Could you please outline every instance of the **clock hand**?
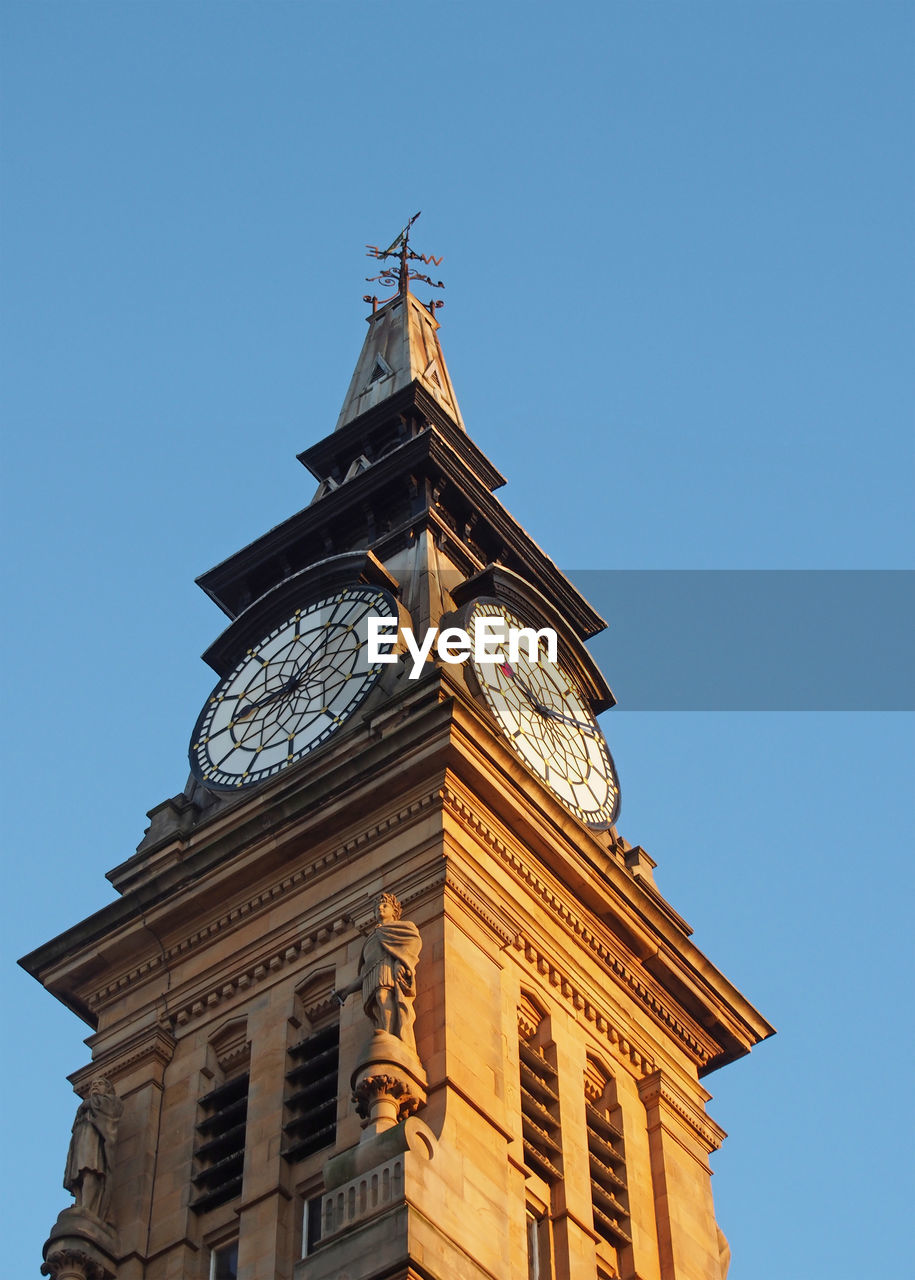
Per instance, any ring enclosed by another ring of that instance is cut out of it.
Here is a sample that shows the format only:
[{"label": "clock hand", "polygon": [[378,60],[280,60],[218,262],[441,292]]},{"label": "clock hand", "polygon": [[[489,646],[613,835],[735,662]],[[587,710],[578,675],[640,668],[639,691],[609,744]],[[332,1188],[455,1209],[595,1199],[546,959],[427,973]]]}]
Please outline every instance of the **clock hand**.
[{"label": "clock hand", "polygon": [[235,722],[247,718],[258,710],[268,705],[273,701],[293,691],[301,682],[302,676],[294,676],[278,688],[265,695],[256,701],[238,709],[234,718]]},{"label": "clock hand", "polygon": [[595,726],[586,722],[585,723],[541,703],[539,709],[540,713],[544,716],[575,727],[596,737],[602,736],[599,729]]},{"label": "clock hand", "polygon": [[538,713],[545,714],[548,710],[516,672],[507,661],[500,665],[500,670],[507,676],[512,679],[517,686]]},{"label": "clock hand", "polygon": [[511,678],[539,714],[543,716],[575,727],[596,737],[602,736],[599,730],[593,725],[576,719],[564,713],[558,711],[539,700],[507,661],[499,666],[503,673]]},{"label": "clock hand", "polygon": [[322,654],[308,666],[297,671],[283,685],[261,697],[261,698],[238,709],[234,718],[236,722],[249,717],[256,711],[268,705],[275,700],[292,692],[297,688],[320,667],[326,656]]}]

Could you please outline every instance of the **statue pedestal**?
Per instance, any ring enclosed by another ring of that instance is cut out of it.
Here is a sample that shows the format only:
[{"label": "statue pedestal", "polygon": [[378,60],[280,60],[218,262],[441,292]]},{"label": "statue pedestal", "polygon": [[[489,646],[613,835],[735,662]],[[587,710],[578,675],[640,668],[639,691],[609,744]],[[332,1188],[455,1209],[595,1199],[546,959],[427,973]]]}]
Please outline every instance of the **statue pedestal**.
[{"label": "statue pedestal", "polygon": [[[436,1136],[418,1117],[412,1117],[331,1157],[324,1168],[325,1193],[322,1204],[322,1235],[315,1249],[296,1265],[293,1280],[369,1280],[377,1276],[434,1274],[418,1265],[425,1262],[423,1233],[430,1224],[431,1212],[417,1214],[416,1205],[423,1203],[424,1190],[438,1146]],[[437,1276],[470,1275],[456,1258],[456,1265],[433,1272]],[[483,1276],[473,1272],[473,1280],[486,1280]]]},{"label": "statue pedestal", "polygon": [[401,1040],[387,1032],[375,1029],[371,1039],[359,1056],[351,1081],[357,1112],[364,1120],[364,1131],[360,1141],[365,1142],[396,1125],[414,1113],[426,1100],[427,1076],[415,1052]]},{"label": "statue pedestal", "polygon": [[118,1241],[115,1229],[80,1206],[73,1206],[61,1212],[43,1248],[43,1263],[40,1273],[55,1280],[115,1280],[117,1268]]}]

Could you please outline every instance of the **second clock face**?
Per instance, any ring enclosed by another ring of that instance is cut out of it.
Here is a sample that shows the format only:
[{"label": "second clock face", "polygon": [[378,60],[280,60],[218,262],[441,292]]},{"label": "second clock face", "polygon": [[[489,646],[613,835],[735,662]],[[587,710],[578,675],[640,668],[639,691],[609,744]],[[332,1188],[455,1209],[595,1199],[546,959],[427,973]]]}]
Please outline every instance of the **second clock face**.
[{"label": "second clock face", "polygon": [[233,790],[266,780],[325,742],[360,705],[376,683],[385,667],[367,661],[367,619],[371,616],[397,616],[397,605],[387,592],[368,586],[347,587],[300,608],[250,649],[208,699],[195,728],[189,753],[192,771],[207,787]]},{"label": "second clock face", "polygon": [[[516,658],[503,652],[497,662],[473,664],[473,671],[483,697],[515,751],[570,811],[593,828],[607,828],[615,821],[619,807],[619,785],[610,752],[595,719],[573,681],[558,663],[550,662],[542,648],[530,658],[523,644]],[[479,617],[503,618],[508,628],[520,629],[526,625],[495,601],[478,601],[471,610],[468,627],[472,635]]]}]

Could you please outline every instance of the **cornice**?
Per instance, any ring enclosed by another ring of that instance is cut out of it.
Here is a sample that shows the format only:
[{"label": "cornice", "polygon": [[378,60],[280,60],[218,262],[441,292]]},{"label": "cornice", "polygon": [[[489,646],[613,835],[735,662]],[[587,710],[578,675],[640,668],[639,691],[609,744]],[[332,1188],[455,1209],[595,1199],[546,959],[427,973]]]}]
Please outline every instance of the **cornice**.
[{"label": "cornice", "polygon": [[262,948],[228,978],[224,974],[199,985],[193,993],[174,1003],[169,1016],[174,1026],[182,1027],[266,980],[274,978],[283,969],[298,963],[313,953],[319,954],[328,943],[341,936],[348,929],[348,921],[343,915],[330,918],[294,939]]},{"label": "cornice", "polygon": [[[362,852],[398,828],[440,805],[440,791],[436,789],[419,797],[348,839],[323,851],[318,857],[211,919],[199,928],[93,992],[86,1003],[95,1014],[107,1001],[122,996],[124,992],[202,946],[237,928],[240,923],[270,908],[317,876]],[[266,940],[261,954],[228,980],[223,980],[202,994],[194,997],[173,1014],[178,1026],[254,983],[259,982],[285,965],[318,948],[347,927],[341,916],[315,926],[296,941],[279,946]]]},{"label": "cornice", "polygon": [[[161,1083],[164,1072],[173,1055],[177,1042],[170,1029],[160,1023],[150,1027],[145,1027],[113,1046],[102,1049],[96,1056],[94,1050],[101,1042],[101,1037],[96,1035],[88,1038],[87,1043],[93,1051],[92,1062],[67,1076],[76,1092],[82,1096],[95,1076],[102,1074],[107,1076],[115,1083],[145,1066],[145,1078],[152,1078]],[[121,1097],[134,1090],[127,1090]]]},{"label": "cornice", "polygon": [[624,1064],[631,1064],[637,1074],[644,1075],[655,1070],[655,1064],[648,1051],[637,1044],[629,1032],[620,1029],[606,1009],[599,1009],[590,996],[522,933],[513,940],[514,949],[541,978],[545,978],[552,987],[574,1011],[573,1016],[582,1015],[605,1040],[614,1057]]},{"label": "cornice", "polygon": [[[635,970],[615,954],[566,899],[562,898],[537,872],[534,866],[522,859],[460,794],[448,786],[442,792],[446,811],[472,830],[531,892],[541,901],[570,935],[586,946],[607,973],[661,1025],[667,1033],[678,1041],[698,1064],[705,1065],[719,1048],[713,1041],[703,1042],[641,978]],[[517,949],[532,949],[537,962],[558,973],[551,960],[540,952],[532,939],[520,934],[514,943]],[[636,1052],[637,1056],[650,1063],[650,1055]],[[559,976],[559,984],[570,979]]]},{"label": "cornice", "polygon": [[709,1154],[718,1149],[728,1134],[700,1107],[678,1087],[670,1077],[659,1070],[639,1083],[639,1095],[646,1109],[652,1106],[660,1107],[661,1103],[666,1104],[704,1143]]},{"label": "cornice", "polygon": [[[449,434],[432,425],[398,444],[366,469],[316,503],[297,512],[197,579],[198,585],[232,618],[250,604],[255,594],[250,588],[251,574],[267,575],[259,586],[256,596],[285,579],[297,566],[350,550],[365,539],[381,560],[387,553],[383,521],[374,517],[366,524],[366,512],[393,502],[397,509],[403,487],[413,494],[408,521],[414,522],[433,509],[448,523],[446,513],[453,508],[463,525],[472,514],[482,543],[483,560],[502,560],[539,585],[552,599],[578,638],[585,639],[603,630],[606,623],[493,494],[462,448],[468,438],[463,433]],[[390,510],[384,519],[404,519]]]},{"label": "cornice", "polygon": [[502,950],[510,948],[519,953],[550,985],[576,1013],[583,1013],[587,1021],[593,1023],[598,1034],[604,1037],[614,1057],[630,1064],[641,1075],[655,1070],[655,1064],[648,1051],[636,1044],[632,1036],[619,1028],[606,1008],[599,1008],[569,976],[565,974],[514,925],[499,915],[491,904],[483,902],[478,892],[450,866],[444,878],[448,888],[483,924],[496,938]]},{"label": "cornice", "polygon": [[474,887],[450,865],[443,879],[447,887],[479,920],[496,939],[501,951],[513,945],[516,937],[516,928],[497,914],[492,904],[488,903],[484,905]]},{"label": "cornice", "polygon": [[464,461],[491,490],[505,486],[505,478],[464,430],[455,424],[449,415],[419,383],[414,382],[296,455],[298,460],[319,481],[338,470],[342,473],[351,458],[365,451],[365,445],[378,435],[382,440],[393,423],[408,420],[413,413],[440,432]]}]

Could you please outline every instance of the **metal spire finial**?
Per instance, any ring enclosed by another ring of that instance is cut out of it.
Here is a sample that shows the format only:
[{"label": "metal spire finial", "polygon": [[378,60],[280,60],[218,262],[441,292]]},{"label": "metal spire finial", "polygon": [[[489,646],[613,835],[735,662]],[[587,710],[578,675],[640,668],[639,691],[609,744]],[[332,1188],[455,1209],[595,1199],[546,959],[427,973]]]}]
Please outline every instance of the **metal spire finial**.
[{"label": "metal spire finial", "polygon": [[[442,281],[435,282],[427,275],[423,274],[409,265],[409,261],[421,261],[426,264],[440,265],[444,258],[416,253],[408,247],[410,229],[420,215],[421,210],[411,218],[388,248],[383,249],[371,244],[366,246],[368,256],[381,260],[397,257],[399,266],[383,269],[379,275],[366,278],[367,282],[380,282],[387,288],[397,288],[394,297],[406,295],[411,281],[421,281],[434,288],[444,289]],[[433,313],[435,309],[443,305],[441,301],[434,301],[427,305]],[[363,301],[372,302],[374,310],[379,300],[372,296],[365,296]]]}]

